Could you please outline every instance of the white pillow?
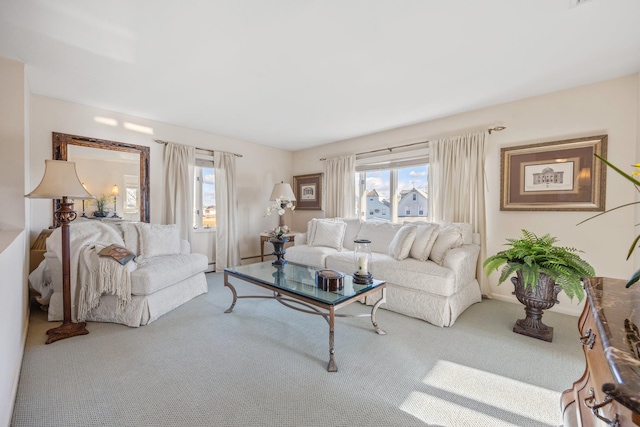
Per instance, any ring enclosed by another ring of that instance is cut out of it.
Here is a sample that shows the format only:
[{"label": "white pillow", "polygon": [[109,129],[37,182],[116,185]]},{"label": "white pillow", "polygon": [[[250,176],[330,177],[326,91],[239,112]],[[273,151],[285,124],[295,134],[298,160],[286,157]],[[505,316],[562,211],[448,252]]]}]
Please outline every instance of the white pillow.
[{"label": "white pillow", "polygon": [[162,255],[171,255],[180,254],[181,248],[180,238],[178,229],[175,224],[169,225],[165,225],[141,223],[136,223],[140,238],[139,244],[140,256],[145,257],[150,257]]},{"label": "white pillow", "polygon": [[395,235],[389,247],[389,255],[397,260],[402,260],[408,257],[410,251],[416,235],[417,227],[412,225],[404,225]]},{"label": "white pillow", "polygon": [[312,240],[308,240],[308,246],[321,246],[334,248],[337,250],[341,250],[347,223],[336,221],[317,221],[315,225],[315,232]]},{"label": "white pillow", "polygon": [[440,231],[431,251],[429,258],[437,264],[442,265],[445,257],[449,250],[461,246],[463,242],[463,238],[461,229],[453,224],[440,229]]},{"label": "white pillow", "polygon": [[432,223],[422,223],[417,226],[416,235],[410,250],[410,256],[415,259],[422,261],[426,261],[429,257],[433,246],[437,238],[440,227],[438,224]]},{"label": "white pillow", "polygon": [[350,250],[355,250],[355,245],[354,240],[356,240],[359,231],[361,226],[362,221],[358,218],[336,218],[347,224],[344,237],[343,244],[343,248]]},{"label": "white pillow", "polygon": [[357,239],[365,239],[371,241],[371,251],[376,253],[387,254],[392,241],[398,231],[402,228],[403,224],[366,220],[368,221],[363,221],[359,233],[358,231]]},{"label": "white pillow", "polygon": [[473,243],[473,228],[470,223],[462,222],[457,222],[453,223],[447,222],[443,222],[440,224],[442,228],[446,227],[450,227],[452,226],[457,227],[460,231],[462,235],[464,245],[468,245]]},{"label": "white pillow", "polygon": [[124,222],[120,225],[123,232],[123,238],[126,248],[130,251],[137,255],[139,254],[139,235],[138,230],[135,223],[129,222]]}]

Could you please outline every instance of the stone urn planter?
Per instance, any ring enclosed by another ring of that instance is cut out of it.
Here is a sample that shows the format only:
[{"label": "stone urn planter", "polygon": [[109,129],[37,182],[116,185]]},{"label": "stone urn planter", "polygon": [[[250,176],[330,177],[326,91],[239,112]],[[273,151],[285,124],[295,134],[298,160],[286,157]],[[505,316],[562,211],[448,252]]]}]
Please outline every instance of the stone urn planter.
[{"label": "stone urn planter", "polygon": [[515,277],[510,278],[513,284],[515,289],[513,293],[520,302],[525,305],[526,318],[517,320],[513,328],[513,332],[539,339],[546,341],[551,342],[553,337],[553,327],[546,326],[542,321],[543,310],[549,309],[559,302],[556,298],[562,289],[559,285],[555,284],[554,280],[546,274],[540,273],[537,284],[534,289],[525,287],[522,272],[518,270]]},{"label": "stone urn planter", "polygon": [[276,256],[276,260],[272,262],[272,265],[282,267],[288,262],[284,258],[286,251],[284,248],[285,243],[289,241],[289,237],[284,237],[279,239],[275,238],[269,239],[269,242],[273,244],[274,250],[272,253],[272,255]]},{"label": "stone urn planter", "polygon": [[557,239],[547,234],[540,237],[530,231],[522,230],[523,236],[517,239],[506,239],[508,248],[489,257],[482,263],[487,275],[501,267],[498,285],[510,278],[515,287],[514,294],[525,307],[526,318],[517,321],[513,329],[514,332],[550,342],[553,336],[553,328],[544,325],[541,320],[543,311],[558,303],[557,297],[559,292],[564,291],[569,298],[577,297],[580,302],[584,297],[584,290],[580,278],[595,276],[593,267],[577,255],[578,250],[572,247],[555,246]]}]

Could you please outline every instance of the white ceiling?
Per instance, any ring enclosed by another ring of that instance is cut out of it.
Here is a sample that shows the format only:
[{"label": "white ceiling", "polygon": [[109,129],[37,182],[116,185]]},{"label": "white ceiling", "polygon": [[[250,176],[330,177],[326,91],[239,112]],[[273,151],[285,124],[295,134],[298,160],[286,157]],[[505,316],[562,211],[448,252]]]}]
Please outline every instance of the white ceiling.
[{"label": "white ceiling", "polygon": [[276,147],[296,150],[624,75],[640,72],[640,0],[592,0],[571,9],[571,0],[168,0],[0,0],[0,55],[25,62],[32,93],[44,95]]}]

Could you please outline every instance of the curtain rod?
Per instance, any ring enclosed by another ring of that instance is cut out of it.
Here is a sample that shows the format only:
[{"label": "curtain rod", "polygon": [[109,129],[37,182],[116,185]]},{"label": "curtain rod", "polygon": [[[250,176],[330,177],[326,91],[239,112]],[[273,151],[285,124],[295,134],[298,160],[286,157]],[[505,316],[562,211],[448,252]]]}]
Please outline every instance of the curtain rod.
[{"label": "curtain rod", "polygon": [[[159,139],[154,139],[154,141],[160,144],[167,145],[165,144],[169,143],[168,141],[164,141]],[[216,151],[214,150],[201,148],[199,147],[193,147],[197,149],[212,151]],[[230,153],[237,157],[243,157],[243,155],[236,153]],[[181,145],[186,145],[184,144],[178,144]],[[175,142],[174,144],[176,144]],[[220,149],[219,151],[221,151]]]},{"label": "curtain rod", "polygon": [[[355,156],[360,155],[369,154],[386,151],[392,152],[392,150],[400,148],[404,148],[417,145],[429,143],[428,139],[427,141],[424,141],[413,143],[401,145],[385,148],[373,150],[365,152],[356,153]],[[487,130],[490,135],[493,131],[499,132],[507,128],[504,126],[497,126]],[[320,158],[319,161],[325,161],[327,158]]]}]

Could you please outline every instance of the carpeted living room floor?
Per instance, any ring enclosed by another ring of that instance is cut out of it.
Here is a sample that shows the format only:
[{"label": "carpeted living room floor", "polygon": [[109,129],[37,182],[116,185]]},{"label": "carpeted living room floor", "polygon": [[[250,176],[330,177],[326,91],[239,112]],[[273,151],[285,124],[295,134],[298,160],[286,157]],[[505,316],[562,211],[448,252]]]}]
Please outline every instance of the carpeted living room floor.
[{"label": "carpeted living room floor", "polygon": [[[12,426],[398,426],[561,426],[560,392],[571,387],[584,371],[584,358],[578,341],[577,318],[550,312],[544,314],[545,323],[554,327],[554,341],[549,343],[512,333],[513,321],[524,316],[523,306],[488,299],[467,309],[452,328],[438,328],[428,323],[384,310],[378,310],[377,321],[387,335],[376,335],[368,318],[338,318],[334,343],[339,372],[327,373],[328,349],[328,326],[322,318],[294,311],[270,299],[240,299],[232,313],[224,314],[231,302],[231,292],[223,286],[222,274],[208,274],[209,291],[146,326],[134,328],[113,324],[89,323],[90,334],[45,345],[45,330],[53,326],[40,309],[32,312]],[[263,289],[234,280],[239,295],[267,293]],[[338,312],[360,312],[370,309],[357,303]]]}]

